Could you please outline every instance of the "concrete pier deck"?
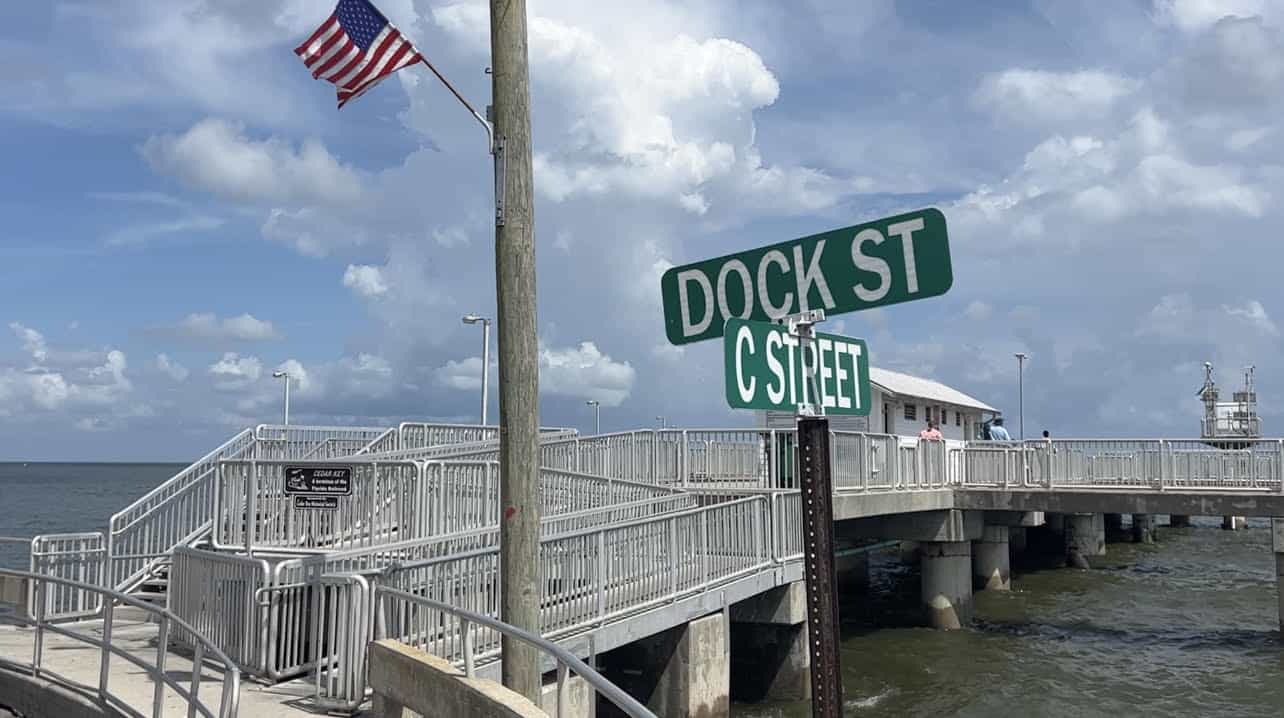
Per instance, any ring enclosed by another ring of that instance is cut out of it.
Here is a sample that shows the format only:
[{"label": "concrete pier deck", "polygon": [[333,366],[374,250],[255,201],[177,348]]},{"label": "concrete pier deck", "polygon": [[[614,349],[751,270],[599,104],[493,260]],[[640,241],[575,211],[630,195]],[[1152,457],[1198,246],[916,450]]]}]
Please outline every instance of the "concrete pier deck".
[{"label": "concrete pier deck", "polygon": [[[256,683],[243,678],[240,685],[239,715],[246,718],[318,714],[310,701],[312,687],[306,678],[272,686]],[[93,697],[98,685],[101,649],[85,642],[47,631],[44,636],[42,668],[86,687],[85,694]],[[149,664],[155,662],[158,624],[142,620],[141,615],[122,610],[114,620],[112,644]],[[110,692],[131,706],[141,709],[152,705],[155,684],[145,670],[118,656],[111,656],[109,686]],[[5,623],[5,618],[0,615],[0,657],[28,663],[33,653],[35,629]],[[217,667],[207,664],[202,668],[199,695],[208,707],[216,713],[221,707],[222,673]],[[166,656],[166,674],[185,687],[189,685],[193,668],[191,657],[171,649]],[[187,716],[187,702],[170,688],[166,686],[163,712],[165,716]],[[102,620],[62,624],[61,628],[92,638],[102,639]]]}]

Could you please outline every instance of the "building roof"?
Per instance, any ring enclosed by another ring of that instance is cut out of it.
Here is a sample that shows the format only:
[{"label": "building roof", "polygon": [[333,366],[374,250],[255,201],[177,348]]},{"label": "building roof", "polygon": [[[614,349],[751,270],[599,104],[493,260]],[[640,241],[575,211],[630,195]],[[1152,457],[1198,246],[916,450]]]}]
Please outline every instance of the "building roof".
[{"label": "building roof", "polygon": [[902,373],[874,367],[869,368],[870,381],[891,394],[903,397],[911,397],[994,413],[998,413],[998,410],[981,401],[939,382]]}]

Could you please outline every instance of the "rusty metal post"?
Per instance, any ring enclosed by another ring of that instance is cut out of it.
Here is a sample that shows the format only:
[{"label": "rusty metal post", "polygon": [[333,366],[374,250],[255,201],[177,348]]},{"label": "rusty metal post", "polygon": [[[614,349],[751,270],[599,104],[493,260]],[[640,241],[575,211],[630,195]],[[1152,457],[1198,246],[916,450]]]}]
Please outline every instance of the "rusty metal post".
[{"label": "rusty metal post", "polygon": [[797,421],[798,444],[796,454],[803,512],[803,535],[804,569],[808,614],[808,636],[811,665],[812,712],[813,718],[839,718],[842,714],[842,690],[838,651],[839,617],[834,558],[832,486],[828,419],[802,416]]}]

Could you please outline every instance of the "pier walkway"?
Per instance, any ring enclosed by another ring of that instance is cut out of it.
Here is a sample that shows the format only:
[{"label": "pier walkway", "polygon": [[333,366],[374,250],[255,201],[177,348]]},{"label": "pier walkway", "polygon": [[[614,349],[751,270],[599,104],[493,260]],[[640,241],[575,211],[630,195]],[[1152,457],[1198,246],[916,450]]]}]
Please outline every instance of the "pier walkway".
[{"label": "pier walkway", "polygon": [[[498,446],[494,427],[406,423],[390,428],[261,426],[246,430],[113,516],[106,531],[34,537],[29,571],[50,581],[0,574],[0,598],[47,634],[36,651],[33,628],[0,627],[0,660],[9,671],[29,671],[39,662],[101,699],[149,715],[233,715],[221,686],[234,685],[241,716],[280,715],[289,710],[354,712],[367,704],[366,653],[369,642],[390,637],[497,679],[499,634],[436,608],[446,606],[498,617]],[[801,581],[802,509],[793,468],[794,435],[788,430],[645,430],[596,436],[549,428],[542,439],[541,633],[578,657],[589,659],[715,613],[730,621],[737,605]],[[1284,440],[1261,440],[1224,450],[1192,440],[1065,440],[1002,444],[991,442],[924,442],[889,435],[831,432],[835,517],[842,536],[923,541],[938,548],[929,559],[972,578],[971,541],[1001,545],[1005,573],[1008,527],[1036,525],[1044,512],[1086,517],[1103,513],[1284,516]],[[298,493],[297,471],[310,468],[346,468],[346,489],[320,498]],[[192,702],[179,689],[189,685],[197,645],[205,687]],[[964,619],[972,585],[943,589]],[[160,711],[153,712],[157,674],[168,676]],[[110,636],[102,636],[105,604],[117,614]],[[116,657],[108,670],[101,667],[104,643]],[[1069,521],[1081,535],[1092,522]]]}]

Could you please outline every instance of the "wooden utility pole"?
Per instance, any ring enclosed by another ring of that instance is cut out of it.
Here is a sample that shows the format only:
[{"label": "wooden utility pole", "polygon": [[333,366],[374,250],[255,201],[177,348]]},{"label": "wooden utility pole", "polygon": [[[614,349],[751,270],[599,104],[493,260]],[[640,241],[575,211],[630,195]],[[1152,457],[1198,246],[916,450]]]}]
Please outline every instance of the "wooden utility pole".
[{"label": "wooden utility pole", "polygon": [[[540,500],[539,466],[538,365],[535,252],[533,229],[533,208],[526,5],[525,0],[490,0],[493,94],[493,117],[498,204],[495,249],[496,268],[501,498],[500,565],[501,620],[538,635],[541,594],[539,550]],[[505,636],[502,643],[502,677],[504,685],[539,705],[542,683],[536,648]]]}]

